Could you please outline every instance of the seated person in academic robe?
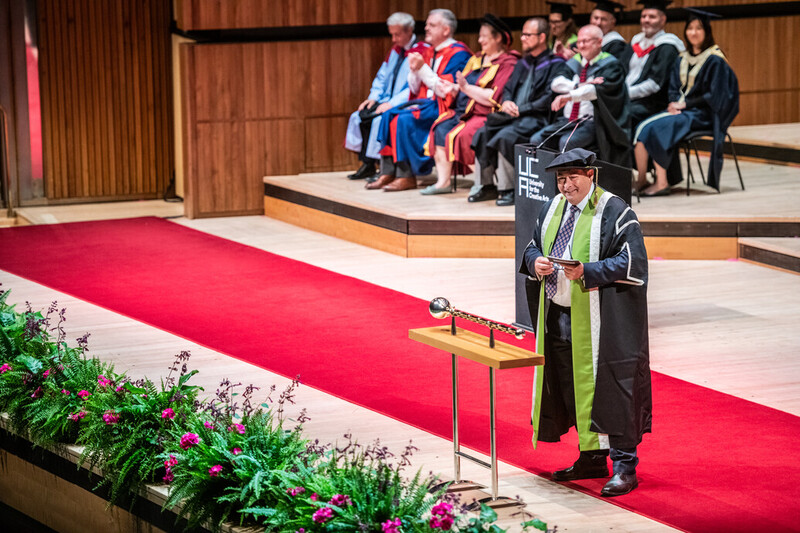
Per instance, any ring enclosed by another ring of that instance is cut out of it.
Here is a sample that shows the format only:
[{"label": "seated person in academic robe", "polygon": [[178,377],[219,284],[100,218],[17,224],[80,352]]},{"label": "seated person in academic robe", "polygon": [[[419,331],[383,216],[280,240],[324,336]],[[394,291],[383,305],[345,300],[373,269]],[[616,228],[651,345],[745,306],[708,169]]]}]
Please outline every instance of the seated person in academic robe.
[{"label": "seated person in academic robe", "polygon": [[[424,196],[451,192],[451,177],[454,166],[457,173],[469,174],[474,166],[475,156],[470,146],[475,133],[485,122],[488,115],[498,108],[503,90],[520,56],[519,52],[506,50],[512,43],[511,30],[503,21],[491,14],[486,14],[479,30],[480,53],[472,57],[462,72],[457,73],[456,83],[451,85],[450,90],[453,95],[453,105],[435,120],[426,147],[426,154],[433,152],[437,175],[437,182],[421,191]],[[443,85],[449,82],[440,81]]]},{"label": "seated person in academic robe", "polygon": [[617,2],[608,0],[593,0],[596,6],[591,13],[590,18],[590,23],[599,27],[603,32],[602,51],[610,54],[619,60],[626,52],[626,50],[629,46],[623,37],[615,30],[618,19],[623,10],[623,5]]},{"label": "seated person in academic robe", "polygon": [[622,61],[628,65],[626,80],[630,102],[631,127],[635,129],[641,121],[665,109],[668,103],[668,88],[670,72],[679,53],[685,49],[680,39],[676,35],[663,31],[667,20],[665,9],[672,0],[641,0],[637,3],[643,4],[640,20],[642,31],[631,39],[631,46],[623,56]]},{"label": "seated person in academic robe", "polygon": [[528,142],[531,135],[551,122],[554,114],[550,107],[554,96],[550,85],[557,75],[571,76],[564,59],[553,54],[547,45],[549,30],[548,21],[543,18],[532,18],[524,23],[521,35],[523,58],[517,62],[511,77],[504,87],[500,112],[489,115],[485,125],[474,134],[471,147],[475,154],[475,170],[477,183],[468,198],[470,202],[496,200],[496,205],[507,206],[514,205],[514,184],[516,180],[513,161],[515,144]]},{"label": "seated person in academic robe", "polygon": [[531,137],[530,143],[562,151],[574,148],[585,148],[597,146],[598,155],[604,160],[622,166],[630,166],[628,99],[624,81],[625,77],[622,64],[609,54],[601,51],[602,30],[593,24],[580,28],[577,43],[579,53],[567,62],[572,77],[557,76],[550,86],[557,95],[550,107],[555,111],[564,109],[563,115]]},{"label": "seated person in academic robe", "polygon": [[376,140],[382,113],[399,104],[409,100],[407,52],[416,44],[416,38],[414,34],[415,20],[409,13],[395,12],[386,21],[393,45],[380,67],[374,79],[368,96],[350,116],[345,139],[345,148],[358,153],[358,157],[363,165],[354,173],[347,176],[351,179],[363,179],[374,175],[379,157],[380,144]]},{"label": "seated person in academic robe", "polygon": [[565,59],[570,59],[576,52],[577,26],[573,18],[573,4],[561,1],[548,1],[546,2],[550,7],[550,13],[548,17],[550,29],[550,36],[548,44],[554,54]]},{"label": "seated person in academic robe", "polygon": [[[688,49],[681,53],[673,68],[669,88],[670,101],[666,112],[651,117],[640,124],[635,136],[635,154],[638,176],[635,186],[643,196],[669,195],[670,187],[682,179],[676,144],[692,132],[703,131],[713,131],[714,141],[708,171],[708,184],[719,191],[719,177],[723,161],[723,144],[725,132],[739,111],[738,81],[725,56],[714,41],[708,14],[698,10],[687,8],[690,12],[684,33]],[[652,158],[656,173],[656,181],[651,186],[646,179],[649,158]]]},{"label": "seated person in academic robe", "polygon": [[455,82],[457,72],[463,69],[472,54],[466,45],[453,39],[457,24],[456,16],[448,9],[435,9],[430,12],[427,19],[425,29],[427,47],[422,50],[413,50],[408,54],[410,101],[386,111],[380,125],[378,140],[382,144],[379,177],[375,182],[366,184],[366,189],[382,189],[386,191],[399,191],[416,188],[416,176],[429,174],[434,164],[432,158],[424,154],[424,147],[434,120],[447,109],[451,100],[450,85],[442,82]]}]

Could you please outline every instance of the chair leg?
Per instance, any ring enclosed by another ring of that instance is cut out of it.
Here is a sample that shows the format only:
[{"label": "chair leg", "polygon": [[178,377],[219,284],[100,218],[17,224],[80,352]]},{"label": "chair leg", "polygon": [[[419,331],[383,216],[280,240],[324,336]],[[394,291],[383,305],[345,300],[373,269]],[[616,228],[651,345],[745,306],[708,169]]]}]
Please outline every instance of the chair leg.
[{"label": "chair leg", "polygon": [[684,144],[683,149],[686,161],[687,167],[686,185],[687,187],[687,196],[691,195],[690,194],[690,189],[691,183],[694,179],[691,167],[690,150],[688,144]]},{"label": "chair leg", "polygon": [[704,185],[708,184],[707,183],[699,156],[699,155],[696,143],[693,139],[689,141],[694,151],[696,159],[701,176]]},{"label": "chair leg", "polygon": [[746,190],[744,185],[742,176],[738,162],[737,153],[736,155],[734,144],[730,135],[726,131],[726,136],[730,144],[733,157],[742,190]]}]

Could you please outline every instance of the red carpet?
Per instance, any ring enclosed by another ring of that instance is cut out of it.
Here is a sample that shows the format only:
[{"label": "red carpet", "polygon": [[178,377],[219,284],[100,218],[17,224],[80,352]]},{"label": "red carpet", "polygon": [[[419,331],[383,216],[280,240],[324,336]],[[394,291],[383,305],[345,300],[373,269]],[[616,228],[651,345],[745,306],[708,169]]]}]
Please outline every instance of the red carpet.
[{"label": "red carpet", "polygon": [[[289,377],[300,374],[304,383],[442,436],[451,437],[449,356],[408,339],[408,328],[443,324],[429,316],[425,301],[154,218],[0,229],[0,268],[123,314]],[[654,431],[640,447],[640,488],[629,495],[613,499],[613,503],[681,529],[700,532],[763,531],[800,531],[800,468],[794,442],[800,431],[800,418],[654,372]],[[531,377],[530,370],[509,370],[498,373],[498,445],[500,458],[538,475],[572,463],[577,454],[575,440],[531,449],[529,424]],[[475,364],[463,364],[460,384],[465,390],[461,422],[463,443],[487,452],[487,372]],[[597,496],[603,480],[591,480],[571,486]],[[522,343],[531,348],[532,337]]]}]

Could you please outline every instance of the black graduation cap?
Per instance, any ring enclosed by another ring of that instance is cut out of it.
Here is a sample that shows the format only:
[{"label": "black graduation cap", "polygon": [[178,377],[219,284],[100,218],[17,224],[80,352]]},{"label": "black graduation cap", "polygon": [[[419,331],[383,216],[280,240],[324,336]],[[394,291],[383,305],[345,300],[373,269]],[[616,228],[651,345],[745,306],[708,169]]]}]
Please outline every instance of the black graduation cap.
[{"label": "black graduation cap", "polygon": [[716,19],[720,19],[723,17],[718,14],[709,12],[695,8],[687,7],[686,6],[685,10],[689,12],[689,20],[696,18],[703,19],[706,23],[710,20]]},{"label": "black graduation cap", "polygon": [[486,13],[481,21],[481,22],[489,25],[502,35],[502,40],[505,45],[510,46],[513,42],[513,38],[510,27],[503,21],[501,19],[490,13]]},{"label": "black graduation cap", "polygon": [[596,159],[596,153],[580,148],[574,148],[559,155],[546,167],[545,171],[574,168],[582,168],[591,167]]},{"label": "black graduation cap", "polygon": [[562,15],[563,20],[571,19],[573,15],[573,5],[570,3],[554,1],[549,1],[549,0],[545,2],[550,6],[550,13],[557,13]]},{"label": "black graduation cap", "polygon": [[607,12],[611,14],[617,19],[624,9],[624,5],[618,2],[609,0],[592,0],[596,5],[595,9]]},{"label": "black graduation cap", "polygon": [[672,3],[672,0],[638,0],[637,3],[642,5],[644,9],[657,9],[665,13],[668,5]]}]

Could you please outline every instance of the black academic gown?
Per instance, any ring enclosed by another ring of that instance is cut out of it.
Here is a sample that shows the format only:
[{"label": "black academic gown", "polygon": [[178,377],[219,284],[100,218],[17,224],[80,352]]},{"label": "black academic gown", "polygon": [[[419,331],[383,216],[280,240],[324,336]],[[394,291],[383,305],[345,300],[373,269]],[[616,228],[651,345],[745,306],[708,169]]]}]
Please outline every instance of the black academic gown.
[{"label": "black academic gown", "polygon": [[504,88],[502,101],[510,100],[517,104],[519,111],[519,118],[500,112],[489,115],[486,125],[474,135],[471,147],[475,152],[477,160],[482,168],[495,168],[497,164],[497,152],[501,153],[508,161],[513,161],[515,144],[527,141],[531,135],[549,123],[554,115],[550,107],[555,95],[550,88],[553,78],[566,73],[564,59],[555,55],[549,49],[534,57],[527,55],[515,65],[515,69]]},{"label": "black academic gown", "polygon": [[627,48],[630,46],[624,41],[620,40],[614,40],[609,42],[602,47],[602,51],[610,54],[619,60],[621,60],[627,52]]},{"label": "black academic gown", "polygon": [[[601,57],[597,62],[590,66],[587,72],[587,77],[602,77],[604,82],[595,86],[597,98],[593,100],[594,116],[599,159],[621,166],[626,167],[631,167],[631,158],[629,102],[623,64],[610,54],[601,52]],[[580,56],[576,56],[567,62],[567,66],[573,74],[579,74],[581,67]]]},{"label": "black academic gown", "polygon": [[[573,256],[584,263],[584,279],[573,283],[572,334],[573,346],[582,335],[596,336],[597,347],[590,431],[609,436],[610,447],[629,448],[637,446],[641,441],[643,434],[651,431],[652,401],[649,355],[647,305],[648,261],[641,229],[635,214],[623,200],[598,188],[576,223],[575,239],[593,234],[588,230],[599,217],[599,244],[582,246],[574,240],[572,246]],[[536,326],[537,351],[544,336],[543,326],[546,301],[541,281],[534,273],[534,263],[537,257],[550,253],[551,242],[543,245],[550,225],[560,225],[565,199],[559,194],[543,206],[537,218],[531,241],[525,250],[519,272],[529,277],[526,287],[530,312]],[[556,442],[568,431],[571,422],[559,396],[551,392],[560,388],[548,384],[547,355],[545,352],[545,367],[537,367],[536,372],[543,371],[543,381],[534,386],[534,423],[535,441]],[[593,449],[589,439],[585,442],[579,433],[583,449]],[[579,231],[583,217],[589,217],[584,232]],[[598,290],[598,301],[585,295]],[[580,311],[580,305],[588,305],[588,310]],[[591,317],[577,321],[576,316]]]},{"label": "black academic gown", "polygon": [[[652,79],[660,88],[658,92],[642,98],[631,100],[630,109],[631,124],[634,129],[643,120],[666,109],[668,102],[669,81],[671,72],[679,51],[673,44],[663,43],[650,52],[640,75],[634,85],[641,83],[648,79]],[[629,46],[625,51],[622,60],[627,67],[634,50]]]},{"label": "black academic gown", "polygon": [[[713,132],[713,142],[707,175],[707,185],[719,190],[720,175],[723,164],[724,144],[725,133],[739,111],[739,91],[737,77],[727,62],[719,56],[712,55],[704,63],[697,75],[693,86],[686,96],[686,108],[681,113],[711,112],[711,119],[708,129]],[[681,59],[679,56],[671,73],[669,89],[669,102],[679,101],[681,85],[680,74]],[[669,181],[672,185],[683,178],[679,163],[670,165]],[[677,160],[677,152],[673,159]],[[674,175],[677,170],[678,176]]]}]

